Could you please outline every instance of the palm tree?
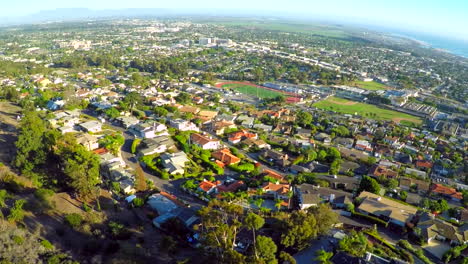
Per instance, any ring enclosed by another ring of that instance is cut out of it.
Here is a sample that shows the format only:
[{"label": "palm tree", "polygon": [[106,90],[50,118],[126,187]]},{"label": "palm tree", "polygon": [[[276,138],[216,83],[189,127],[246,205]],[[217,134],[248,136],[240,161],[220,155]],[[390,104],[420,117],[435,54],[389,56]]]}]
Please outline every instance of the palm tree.
[{"label": "palm tree", "polygon": [[317,257],[314,260],[318,261],[321,264],[331,264],[330,258],[333,256],[333,252],[328,252],[322,249],[317,251],[316,252]]}]

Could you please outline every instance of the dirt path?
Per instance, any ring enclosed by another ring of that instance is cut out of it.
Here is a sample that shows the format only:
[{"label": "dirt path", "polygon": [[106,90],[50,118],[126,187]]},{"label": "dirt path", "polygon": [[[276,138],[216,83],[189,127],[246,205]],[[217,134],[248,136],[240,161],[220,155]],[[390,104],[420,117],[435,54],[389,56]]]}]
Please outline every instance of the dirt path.
[{"label": "dirt path", "polygon": [[338,105],[345,105],[349,106],[353,105],[358,104],[358,102],[348,101],[349,102],[344,102],[336,100],[330,98],[326,101],[331,102]]},{"label": "dirt path", "polygon": [[419,123],[418,124],[421,122],[418,122],[418,120],[410,118],[397,117],[393,117],[395,118],[392,118],[392,122],[393,121],[398,124],[402,121],[407,121],[415,123]]},{"label": "dirt path", "polygon": [[15,152],[15,148],[14,143],[16,141],[18,122],[16,118],[20,113],[21,108],[9,102],[0,102],[0,162],[5,163],[10,163]]}]

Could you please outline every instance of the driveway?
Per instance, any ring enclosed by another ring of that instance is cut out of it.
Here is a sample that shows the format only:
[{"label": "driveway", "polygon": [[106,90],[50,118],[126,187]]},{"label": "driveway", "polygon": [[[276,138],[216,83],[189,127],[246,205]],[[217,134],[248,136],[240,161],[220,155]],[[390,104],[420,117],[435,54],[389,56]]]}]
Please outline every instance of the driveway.
[{"label": "driveway", "polygon": [[449,244],[433,239],[432,241],[425,246],[422,247],[423,249],[431,254],[436,257],[440,259],[442,259],[443,254],[451,248]]}]

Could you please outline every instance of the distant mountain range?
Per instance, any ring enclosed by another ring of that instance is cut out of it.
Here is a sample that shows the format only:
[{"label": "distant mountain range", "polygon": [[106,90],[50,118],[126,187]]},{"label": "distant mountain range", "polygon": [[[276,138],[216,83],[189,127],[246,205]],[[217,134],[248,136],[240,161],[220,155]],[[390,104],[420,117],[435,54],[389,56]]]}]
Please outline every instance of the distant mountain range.
[{"label": "distant mountain range", "polygon": [[188,16],[198,15],[211,16],[284,16],[284,14],[269,11],[225,9],[197,9],[163,8],[141,8],[95,10],[84,8],[60,8],[62,9],[48,10],[40,11],[40,12],[25,16],[19,17],[0,17],[0,25],[28,24],[55,21],[70,21],[90,19],[121,18],[151,17]]}]

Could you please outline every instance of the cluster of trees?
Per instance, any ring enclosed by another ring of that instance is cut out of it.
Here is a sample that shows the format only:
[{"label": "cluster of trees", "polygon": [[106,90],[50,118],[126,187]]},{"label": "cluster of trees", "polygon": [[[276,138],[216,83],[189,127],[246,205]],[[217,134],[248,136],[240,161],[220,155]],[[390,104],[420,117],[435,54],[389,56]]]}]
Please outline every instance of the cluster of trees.
[{"label": "cluster of trees", "polygon": [[83,146],[76,143],[75,137],[71,134],[67,134],[63,135],[59,132],[50,128],[41,115],[41,114],[35,111],[26,111],[21,123],[19,136],[16,144],[17,150],[14,165],[22,171],[24,175],[28,176],[40,186],[44,185],[56,188],[61,188],[74,191],[83,198],[92,198],[96,192],[95,186],[99,183],[99,158],[93,153],[89,151]]},{"label": "cluster of trees", "polygon": [[[319,235],[327,233],[331,227],[336,222],[337,216],[329,207],[323,205],[317,208],[312,209],[308,212],[297,211],[290,214],[286,213],[280,213],[274,216],[270,219],[274,226],[275,234],[268,235],[264,232],[261,232],[265,235],[257,235],[258,231],[265,225],[265,218],[252,212],[245,213],[242,207],[237,205],[217,200],[210,202],[208,206],[201,209],[199,213],[201,220],[201,241],[209,253],[213,254],[219,262],[230,263],[278,263],[278,261],[293,261],[289,263],[295,263],[289,252],[295,252],[305,248],[309,245],[310,241]],[[252,245],[247,249],[245,254],[241,254],[235,250],[237,236],[243,229],[252,233],[251,237]]]}]

